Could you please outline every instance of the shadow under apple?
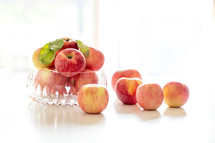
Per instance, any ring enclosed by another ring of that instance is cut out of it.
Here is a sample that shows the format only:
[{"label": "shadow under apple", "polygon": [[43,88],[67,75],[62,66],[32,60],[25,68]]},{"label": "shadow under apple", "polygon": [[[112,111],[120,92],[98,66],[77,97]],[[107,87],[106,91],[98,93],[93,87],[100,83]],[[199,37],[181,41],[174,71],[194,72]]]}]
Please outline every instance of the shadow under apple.
[{"label": "shadow under apple", "polygon": [[174,118],[185,117],[187,116],[186,112],[182,107],[178,108],[175,108],[170,107],[166,108],[163,114],[163,116],[170,117]]},{"label": "shadow under apple", "polygon": [[115,111],[120,114],[138,114],[139,111],[140,113],[140,109],[137,104],[132,105],[128,105],[124,104],[120,101],[119,100],[117,97],[114,103]]},{"label": "shadow under apple", "polygon": [[105,120],[105,118],[103,114],[102,113],[96,114],[92,114],[86,113],[82,111],[81,111],[78,116],[77,119],[78,119],[76,123],[79,125],[86,125],[99,124],[99,123],[103,124]]},{"label": "shadow under apple", "polygon": [[159,111],[157,110],[142,110],[142,111],[137,114],[137,115],[141,120],[146,121],[152,121],[159,120],[161,117],[161,115]]}]

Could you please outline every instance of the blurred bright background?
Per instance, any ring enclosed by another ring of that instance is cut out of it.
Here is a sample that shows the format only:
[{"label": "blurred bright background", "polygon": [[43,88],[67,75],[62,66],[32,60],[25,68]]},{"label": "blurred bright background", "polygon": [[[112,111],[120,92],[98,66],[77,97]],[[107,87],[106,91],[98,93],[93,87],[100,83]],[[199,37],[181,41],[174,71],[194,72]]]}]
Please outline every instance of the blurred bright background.
[{"label": "blurred bright background", "polygon": [[[189,102],[185,108],[188,116],[188,120],[173,120],[170,122],[163,117],[161,122],[155,122],[160,125],[150,124],[145,129],[149,129],[160,128],[156,132],[159,138],[163,137],[168,140],[173,138],[179,134],[186,135],[185,137],[196,140],[205,136],[214,143],[215,116],[214,109],[215,51],[215,0],[0,0],[0,86],[2,95],[0,110],[3,119],[0,123],[2,130],[1,134],[4,140],[16,139],[31,141],[44,138],[50,141],[50,136],[55,135],[61,141],[68,138],[73,139],[76,135],[71,136],[66,133],[72,133],[70,128],[59,134],[44,133],[42,130],[35,130],[31,136],[32,130],[28,124],[29,119],[25,118],[26,105],[29,104],[28,99],[24,100],[27,80],[27,74],[30,70],[35,69],[32,62],[32,56],[34,51],[49,42],[62,37],[69,37],[80,40],[88,45],[100,49],[105,54],[105,63],[104,68],[110,80],[111,75],[119,68],[135,68],[139,70],[143,77],[144,81],[154,81],[162,86],[168,81],[177,80],[188,85],[190,89],[191,94]],[[89,133],[95,133],[103,134],[104,125],[110,129],[111,135],[118,135],[117,123],[121,124],[123,129],[127,120],[118,120],[121,116],[125,119],[123,114],[113,112],[116,107],[108,109],[110,119],[106,113],[105,123],[98,128],[88,128]],[[44,120],[37,115],[41,112],[36,112],[34,117],[36,121]],[[54,115],[61,110],[50,110],[50,113]],[[64,113],[59,114],[59,119],[64,121]],[[42,110],[42,114],[46,115],[45,108],[39,108],[38,111]],[[142,124],[139,124],[139,132],[142,136]],[[110,97],[115,100],[116,97],[112,91]],[[170,130],[175,132],[171,132],[174,136],[166,136]],[[80,132],[73,132],[79,133],[84,131],[84,136],[87,132],[81,128]],[[79,137],[88,140],[91,134],[87,134],[86,138]],[[79,123],[79,116],[73,119]],[[21,129],[25,130],[27,134],[19,131]],[[127,130],[125,130],[123,136],[127,135]],[[135,120],[133,120],[135,124],[140,123]],[[110,120],[112,124],[106,124]],[[100,141],[96,135],[96,141]],[[110,138],[109,133],[106,142]],[[151,136],[145,135],[151,140]],[[30,105],[27,110],[32,109]],[[165,108],[164,104],[161,110]],[[10,138],[12,134],[14,138]],[[110,106],[115,105],[111,103]]]},{"label": "blurred bright background", "polygon": [[213,0],[154,0],[152,1],[144,0],[58,0],[0,0],[0,71],[4,72],[9,70],[15,72],[25,72],[34,68],[31,60],[33,51],[49,42],[62,37],[69,37],[82,40],[89,46],[95,47],[104,52],[106,60],[104,68],[110,76],[117,68],[136,68],[140,70],[143,75],[155,76],[198,76],[215,75],[214,37],[215,29],[213,17],[214,9],[214,4]]}]

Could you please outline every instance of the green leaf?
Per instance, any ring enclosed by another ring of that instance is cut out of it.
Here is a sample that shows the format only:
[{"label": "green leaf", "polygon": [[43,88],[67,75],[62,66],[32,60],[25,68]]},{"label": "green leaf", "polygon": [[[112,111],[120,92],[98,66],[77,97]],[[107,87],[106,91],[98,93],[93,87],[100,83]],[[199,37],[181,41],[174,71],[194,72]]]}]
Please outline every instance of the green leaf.
[{"label": "green leaf", "polygon": [[51,64],[53,61],[55,57],[55,51],[49,48],[49,44],[51,43],[47,43],[40,51],[39,55],[38,56],[39,61],[43,64],[46,65]]},{"label": "green leaf", "polygon": [[55,50],[59,50],[63,47],[64,43],[63,39],[57,39],[54,41],[49,43],[49,49],[57,51]]},{"label": "green leaf", "polygon": [[76,40],[78,47],[82,53],[83,53],[85,57],[89,57],[89,47],[85,44],[80,41],[81,40]]}]

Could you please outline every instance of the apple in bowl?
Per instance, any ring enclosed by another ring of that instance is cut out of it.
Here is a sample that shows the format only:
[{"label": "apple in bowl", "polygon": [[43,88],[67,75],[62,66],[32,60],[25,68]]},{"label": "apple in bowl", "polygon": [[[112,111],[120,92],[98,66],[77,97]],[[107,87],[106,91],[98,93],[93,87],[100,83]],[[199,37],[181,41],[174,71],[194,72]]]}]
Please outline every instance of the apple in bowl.
[{"label": "apple in bowl", "polygon": [[70,77],[74,76],[78,74],[84,70],[86,66],[86,61],[84,56],[81,52],[77,50],[72,48],[68,48],[68,49],[63,50],[57,54],[56,59],[55,57],[55,62],[54,62],[56,70],[66,77]]},{"label": "apple in bowl", "polygon": [[89,69],[85,69],[85,70],[77,75],[70,78],[69,83],[71,86],[72,88],[72,85],[75,89],[75,91],[78,91],[81,86],[88,84],[98,84],[99,80],[98,76],[97,76],[96,72]]},{"label": "apple in bowl", "polygon": [[[105,86],[107,81],[103,70],[100,71],[104,63],[104,56],[102,52],[94,48],[88,46],[83,43],[79,40],[73,40],[70,38],[61,38],[47,43],[41,48],[36,50],[33,55],[33,65],[40,70],[30,73],[28,77],[29,81],[28,85],[29,89],[34,89],[33,95],[30,96],[32,100],[43,103],[53,104],[60,105],[70,105],[75,104],[77,95],[77,91],[83,86],[87,84],[97,84],[99,83]],[[38,90],[40,86],[41,90]],[[62,95],[64,96],[57,96]]]},{"label": "apple in bowl", "polygon": [[63,37],[64,44],[62,48],[61,49],[63,50],[69,48],[73,48],[78,50],[79,49],[75,40],[70,39],[72,38],[65,37],[64,39]]},{"label": "apple in bowl", "polygon": [[38,48],[38,49],[34,51],[32,58],[33,63],[34,65],[37,69],[41,69],[45,68],[52,67],[54,66],[54,62],[51,63],[47,65],[44,64],[39,61],[38,56],[42,48]]},{"label": "apple in bowl", "polygon": [[62,95],[67,92],[66,91],[65,87],[68,81],[68,78],[62,75],[56,71],[53,71],[55,70],[44,68],[46,69],[38,70],[37,72],[34,81],[35,87],[36,89],[40,86],[42,92],[46,87],[46,92],[48,96],[52,95],[50,94],[55,95],[57,91],[60,94],[58,95]]},{"label": "apple in bowl", "polygon": [[76,41],[71,39],[72,38],[65,37],[61,39],[63,39],[63,45],[61,49],[56,51],[56,55],[61,51],[68,48],[73,48],[79,50],[78,46]]},{"label": "apple in bowl", "polygon": [[97,71],[101,69],[104,63],[105,59],[104,54],[100,51],[99,50],[92,47],[88,47],[89,49],[89,55],[84,57],[86,58],[86,66],[87,68],[92,70],[93,71]]}]

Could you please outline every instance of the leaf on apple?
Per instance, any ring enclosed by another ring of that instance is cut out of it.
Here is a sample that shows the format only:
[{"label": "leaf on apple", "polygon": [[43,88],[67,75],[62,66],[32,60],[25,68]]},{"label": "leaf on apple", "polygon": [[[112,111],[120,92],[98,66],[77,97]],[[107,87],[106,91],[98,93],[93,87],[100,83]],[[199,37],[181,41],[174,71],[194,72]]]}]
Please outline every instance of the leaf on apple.
[{"label": "leaf on apple", "polygon": [[85,44],[79,40],[76,40],[78,47],[85,57],[89,57],[89,47]]},{"label": "leaf on apple", "polygon": [[39,54],[38,57],[39,60],[42,64],[47,65],[52,63],[55,57],[55,50],[50,49],[49,46],[50,43],[48,43],[44,46],[43,47],[42,49],[41,49]]},{"label": "leaf on apple", "polygon": [[56,39],[56,40],[49,43],[49,49],[57,51],[55,50],[59,50],[63,47],[64,43],[63,39]]}]

